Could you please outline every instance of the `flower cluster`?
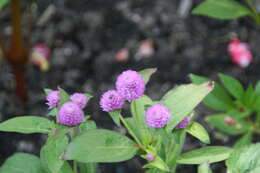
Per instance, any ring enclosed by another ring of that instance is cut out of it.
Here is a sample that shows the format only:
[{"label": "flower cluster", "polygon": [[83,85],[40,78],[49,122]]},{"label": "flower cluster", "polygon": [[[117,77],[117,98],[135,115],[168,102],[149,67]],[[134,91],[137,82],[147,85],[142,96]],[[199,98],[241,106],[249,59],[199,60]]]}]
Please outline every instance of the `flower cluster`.
[{"label": "flower cluster", "polygon": [[[58,119],[59,123],[65,125],[70,126],[74,126],[81,123],[81,122],[85,121],[84,117],[84,113],[82,109],[84,109],[88,102],[88,98],[82,93],[75,93],[70,96],[70,101],[67,102],[62,105],[61,106],[58,111]],[[50,109],[56,108],[59,105],[60,101],[60,91],[56,90],[54,90],[47,95],[47,105],[49,106],[49,110]]]},{"label": "flower cluster", "polygon": [[145,90],[145,82],[140,74],[139,74],[135,71],[131,70],[127,70],[127,71],[122,72],[118,77],[116,81],[116,90],[110,90],[104,93],[101,97],[100,104],[103,111],[109,112],[114,110],[121,109],[123,106],[125,101],[133,101],[137,99],[143,95]]},{"label": "flower cluster", "polygon": [[242,68],[244,68],[248,66],[251,62],[253,58],[253,57],[249,49],[249,48],[248,44],[242,42],[241,43],[239,39],[235,38],[233,39],[232,39],[228,46],[228,53],[230,54],[232,62]]}]

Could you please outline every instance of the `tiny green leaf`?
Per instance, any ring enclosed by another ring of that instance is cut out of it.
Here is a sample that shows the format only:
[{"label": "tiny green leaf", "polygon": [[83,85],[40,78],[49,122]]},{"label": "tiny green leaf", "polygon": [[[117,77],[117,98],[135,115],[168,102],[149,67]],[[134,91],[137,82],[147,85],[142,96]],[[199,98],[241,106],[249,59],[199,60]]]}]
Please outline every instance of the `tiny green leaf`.
[{"label": "tiny green leaf", "polygon": [[252,132],[250,131],[248,132],[242,136],[239,140],[237,140],[234,146],[236,148],[242,147],[246,145],[249,145],[251,143],[252,139]]},{"label": "tiny green leaf", "polygon": [[213,163],[225,160],[227,159],[232,151],[232,149],[227,147],[217,146],[208,146],[210,147],[205,147],[195,150],[193,150],[189,152],[183,154],[178,158],[177,163],[182,164],[201,164],[205,162],[212,163]]},{"label": "tiny green leaf", "polygon": [[50,110],[47,115],[50,116],[54,116],[54,118],[57,114],[58,110],[57,108],[53,108],[52,110],[51,108],[51,112]]},{"label": "tiny green leaf", "polygon": [[39,158],[33,155],[24,153],[17,153],[13,155],[6,160],[0,169],[0,173],[45,173],[45,172],[41,165],[40,160]]},{"label": "tiny green leaf", "polygon": [[198,168],[198,173],[212,173],[212,172],[208,163],[207,162],[203,162],[205,163],[200,164]]},{"label": "tiny green leaf", "polygon": [[118,162],[127,160],[132,158],[136,154],[137,150],[136,144],[128,138],[118,133],[109,130],[93,129],[95,130],[90,130],[76,137],[69,145],[66,150],[64,158],[68,160],[75,160],[86,163],[89,162]]},{"label": "tiny green leaf", "polygon": [[112,119],[117,126],[120,126],[120,118],[121,110],[117,110],[109,112],[109,114]]},{"label": "tiny green leaf", "polygon": [[48,88],[45,88],[44,91],[47,96],[50,92],[54,91],[53,90]]},{"label": "tiny green leaf", "polygon": [[58,109],[66,102],[70,101],[70,97],[67,92],[63,89],[62,88],[58,88],[60,92],[60,102],[58,106]]},{"label": "tiny green leaf", "polygon": [[259,80],[256,85],[255,87],[255,91],[256,95],[260,96],[260,80]]},{"label": "tiny green leaf", "polygon": [[152,74],[156,72],[158,70],[155,68],[147,68],[149,69],[145,69],[139,72],[139,74],[141,74],[142,75],[145,82],[145,83],[149,83],[148,82]]},{"label": "tiny green leaf", "polygon": [[16,117],[5,121],[1,123],[0,124],[0,131],[11,132],[15,132],[28,134],[33,133],[49,133],[54,124],[52,122],[45,118],[34,116],[23,116],[21,117]]},{"label": "tiny green leaf", "polygon": [[200,124],[196,122],[192,122],[185,130],[190,134],[200,140],[200,141],[205,143],[208,144],[210,143],[210,139],[208,134],[204,127]]},{"label": "tiny green leaf", "polygon": [[163,171],[169,172],[169,168],[165,162],[158,156],[156,156],[155,160],[144,165],[143,168],[157,168]]},{"label": "tiny green leaf", "polygon": [[245,16],[251,15],[252,12],[247,8],[236,1],[234,0],[205,0],[195,8],[193,9],[192,14],[203,15],[215,18],[222,19],[233,19]]},{"label": "tiny green leaf", "polygon": [[219,77],[221,81],[224,86],[229,92],[229,93],[235,97],[235,98],[240,99],[242,98],[244,94],[244,90],[243,87],[239,81],[230,76],[225,75],[223,74],[219,74]]}]

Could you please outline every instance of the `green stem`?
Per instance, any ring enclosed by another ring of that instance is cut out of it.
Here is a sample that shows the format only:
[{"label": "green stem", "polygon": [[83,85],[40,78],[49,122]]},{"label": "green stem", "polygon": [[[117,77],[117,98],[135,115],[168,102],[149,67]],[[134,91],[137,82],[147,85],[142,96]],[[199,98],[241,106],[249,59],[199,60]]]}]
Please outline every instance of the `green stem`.
[{"label": "green stem", "polygon": [[[78,127],[74,127],[76,128],[71,129],[71,139],[75,138],[77,136],[77,132],[78,128],[77,130]],[[78,162],[75,160],[73,160],[73,171],[74,173],[78,173]]]},{"label": "green stem", "polygon": [[120,115],[120,119],[128,131],[138,144],[138,145],[142,146],[142,145],[141,141],[140,141],[132,130],[129,125],[122,116],[123,115]]}]

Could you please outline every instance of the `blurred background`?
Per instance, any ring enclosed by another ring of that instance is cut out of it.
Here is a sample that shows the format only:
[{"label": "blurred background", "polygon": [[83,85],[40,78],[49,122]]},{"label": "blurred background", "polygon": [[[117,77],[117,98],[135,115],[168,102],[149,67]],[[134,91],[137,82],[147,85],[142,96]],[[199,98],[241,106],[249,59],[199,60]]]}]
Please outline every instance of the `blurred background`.
[{"label": "blurred background", "polygon": [[[45,116],[47,112],[43,88],[55,89],[60,86],[70,93],[79,92],[89,92],[96,96],[85,110],[92,115],[92,119],[96,121],[99,127],[112,129],[114,126],[112,121],[108,115],[102,111],[98,105],[99,97],[104,91],[114,88],[114,82],[117,75],[122,71],[127,69],[140,70],[153,67],[159,69],[147,86],[146,94],[156,100],[160,98],[166,91],[175,86],[184,83],[189,83],[188,74],[193,73],[216,79],[219,72],[238,78],[244,84],[255,83],[259,78],[260,72],[259,68],[260,60],[258,55],[260,42],[259,28],[248,18],[229,21],[223,21],[206,17],[192,15],[191,10],[202,0],[72,0],[37,0],[33,2],[32,15],[32,21],[28,21],[24,12],[22,26],[29,22],[33,22],[31,34],[27,26],[22,28],[25,35],[32,34],[31,36],[32,44],[44,43],[52,50],[49,59],[49,71],[42,72],[39,67],[30,65],[26,70],[26,80],[28,84],[28,101],[23,103],[15,96],[15,80],[10,67],[6,61],[0,59],[0,117],[1,121],[20,115],[34,115]],[[40,147],[45,141],[45,136],[33,135],[24,135],[12,133],[0,133],[0,158],[1,164],[9,156],[18,151],[28,152],[38,154]],[[244,69],[238,67],[231,63],[230,58],[227,53],[227,46],[231,35],[235,35],[243,41],[248,43],[255,58],[250,66]],[[145,171],[141,168],[141,159],[136,158],[127,162],[116,164],[101,164],[99,172],[104,173],[140,173]],[[197,110],[195,119],[205,125],[209,131],[214,145],[229,145],[233,142],[227,137],[215,132],[203,121],[203,117],[211,111],[200,105]],[[10,9],[7,5],[0,13],[0,29],[7,43],[11,33],[10,22]],[[203,144],[191,137],[186,140],[185,151],[203,146]],[[176,172],[195,172],[196,167],[188,166],[183,166]],[[224,163],[212,165],[214,172],[223,172]],[[23,6],[22,11],[27,11],[26,0],[21,0]]]}]

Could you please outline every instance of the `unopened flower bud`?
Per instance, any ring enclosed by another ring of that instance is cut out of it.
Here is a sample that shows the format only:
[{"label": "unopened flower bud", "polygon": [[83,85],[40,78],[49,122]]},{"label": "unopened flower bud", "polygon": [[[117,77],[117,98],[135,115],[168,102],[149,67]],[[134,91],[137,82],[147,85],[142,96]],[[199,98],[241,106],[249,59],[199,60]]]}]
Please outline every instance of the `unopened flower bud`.
[{"label": "unopened flower bud", "polygon": [[231,126],[236,124],[236,121],[230,117],[229,116],[226,116],[225,118],[224,116],[224,120],[226,124],[231,125]]},{"label": "unopened flower bud", "polygon": [[84,109],[87,104],[88,100],[85,94],[81,93],[74,93],[74,94],[70,96],[71,101],[75,103],[82,109]]},{"label": "unopened flower bud", "polygon": [[190,121],[190,117],[185,117],[175,128],[175,129],[179,129],[184,128],[189,125]]},{"label": "unopened flower bud", "polygon": [[59,104],[60,100],[60,95],[59,97],[60,92],[57,90],[53,90],[55,91],[52,91],[48,94],[46,98],[47,102],[46,104],[49,106],[49,109],[53,109],[54,108]]},{"label": "unopened flower bud", "polygon": [[146,155],[146,157],[147,161],[151,162],[152,161],[155,159],[153,154],[149,153]]}]

